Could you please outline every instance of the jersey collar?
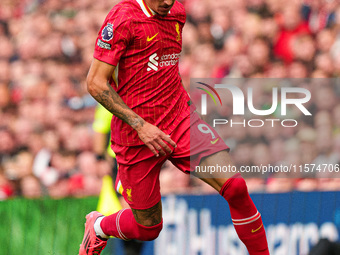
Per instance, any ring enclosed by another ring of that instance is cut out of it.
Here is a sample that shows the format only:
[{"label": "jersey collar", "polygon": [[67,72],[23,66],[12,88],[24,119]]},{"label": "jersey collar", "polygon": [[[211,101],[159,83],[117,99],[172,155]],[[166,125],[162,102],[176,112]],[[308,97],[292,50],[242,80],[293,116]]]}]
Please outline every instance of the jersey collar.
[{"label": "jersey collar", "polygon": [[147,17],[150,17],[156,14],[155,12],[148,7],[144,0],[136,0],[137,2],[140,6],[142,10]]}]

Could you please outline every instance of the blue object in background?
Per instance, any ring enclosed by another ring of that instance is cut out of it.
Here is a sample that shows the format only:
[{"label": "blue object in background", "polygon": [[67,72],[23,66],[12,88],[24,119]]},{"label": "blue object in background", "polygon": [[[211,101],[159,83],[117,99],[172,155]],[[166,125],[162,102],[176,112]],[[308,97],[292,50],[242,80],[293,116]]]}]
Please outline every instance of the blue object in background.
[{"label": "blue object in background", "polygon": [[[158,240],[145,243],[142,255],[248,255],[246,248],[239,240],[231,222],[228,206],[224,199],[218,195],[203,195],[199,196],[187,195],[177,195],[162,198],[164,226]],[[261,213],[266,231],[271,255],[304,255],[308,253],[312,246],[316,244],[320,238],[327,238],[332,241],[339,241],[340,227],[340,192],[290,192],[292,193],[269,194],[250,194]],[[121,248],[121,241],[117,240],[115,254],[123,254]]]}]

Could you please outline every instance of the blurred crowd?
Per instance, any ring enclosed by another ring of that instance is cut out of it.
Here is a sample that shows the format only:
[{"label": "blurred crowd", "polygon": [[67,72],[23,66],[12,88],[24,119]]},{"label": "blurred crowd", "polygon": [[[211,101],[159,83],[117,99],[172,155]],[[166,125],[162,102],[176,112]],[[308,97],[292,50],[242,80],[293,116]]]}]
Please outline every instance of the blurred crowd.
[{"label": "blurred crowd", "polygon": [[[93,149],[93,131],[92,126],[96,102],[87,94],[85,82],[86,75],[92,59],[94,44],[100,27],[108,12],[117,1],[98,0],[94,2],[89,0],[1,0],[0,5],[0,199],[16,196],[32,198],[47,196],[58,198],[70,196],[86,196],[99,194],[102,176],[111,172],[113,160],[100,161]],[[180,71],[185,85],[189,90],[190,78],[322,78],[326,80],[337,77],[340,72],[340,5],[338,0],[288,0],[284,1],[268,0],[183,0],[187,13],[187,22],[183,31],[183,50],[180,63]],[[340,114],[339,85],[333,82],[323,82],[307,88],[312,91],[312,100],[308,106],[313,114],[312,120],[301,120],[298,127],[286,130],[279,128],[250,130],[246,128],[231,128],[221,132],[232,149],[232,154],[236,165],[278,164],[282,162],[298,164],[318,162],[339,163],[340,151]],[[264,191],[273,192],[293,190],[317,190],[340,189],[340,184],[335,176],[313,176],[308,174],[285,178],[278,178],[250,176],[247,180],[251,191]],[[167,162],[162,171],[161,177],[163,193],[174,192],[211,192],[210,188],[183,174]],[[258,105],[264,104],[268,94],[262,87],[258,91]]]}]

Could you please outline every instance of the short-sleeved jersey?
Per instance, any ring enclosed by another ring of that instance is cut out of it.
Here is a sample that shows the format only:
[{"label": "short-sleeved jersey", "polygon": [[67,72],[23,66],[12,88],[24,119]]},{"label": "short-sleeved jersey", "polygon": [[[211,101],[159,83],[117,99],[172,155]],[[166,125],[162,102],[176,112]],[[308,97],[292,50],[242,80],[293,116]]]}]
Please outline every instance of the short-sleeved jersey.
[{"label": "short-sleeved jersey", "polygon": [[[166,134],[170,134],[183,119],[190,114],[189,97],[182,85],[179,73],[178,63],[182,47],[182,30],[186,17],[183,5],[176,1],[167,16],[160,16],[149,9],[143,0],[123,0],[110,11],[101,28],[96,43],[94,57],[99,60],[115,66],[115,70],[110,81],[111,85],[127,105],[147,122],[157,126]],[[133,146],[143,144],[135,130],[113,115],[111,126],[113,131],[112,138],[113,142],[125,146]]]}]

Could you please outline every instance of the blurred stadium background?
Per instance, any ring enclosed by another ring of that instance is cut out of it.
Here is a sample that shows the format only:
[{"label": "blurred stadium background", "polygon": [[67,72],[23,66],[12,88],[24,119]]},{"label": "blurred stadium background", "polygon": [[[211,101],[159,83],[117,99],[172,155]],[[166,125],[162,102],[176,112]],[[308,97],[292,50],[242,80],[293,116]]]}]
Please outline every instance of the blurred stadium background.
[{"label": "blurred stadium background", "polygon": [[[96,102],[87,94],[85,81],[98,31],[107,13],[117,1],[99,0],[1,0],[0,5],[0,200],[0,240],[1,254],[76,254],[82,238],[85,213],[96,209],[104,175],[111,173],[113,161],[108,157],[104,162],[96,153],[93,143],[94,135],[93,124]],[[260,129],[255,133],[245,129],[235,128],[227,129],[225,136],[237,165],[277,164],[282,161],[296,164],[313,163],[340,164],[340,86],[337,81],[340,70],[340,5],[338,0],[238,0],[183,0],[187,13],[187,22],[183,32],[183,52],[181,56],[180,69],[184,84],[189,88],[191,78],[312,78],[323,81],[334,80],[310,87],[313,95],[308,107],[313,111],[313,119],[290,131]],[[249,176],[247,180],[252,196],[262,213],[272,254],[282,255],[309,254],[311,248],[322,238],[339,242],[340,224],[340,184],[338,172],[327,175],[304,175],[284,178]],[[231,255],[246,254],[230,224],[227,206],[209,187],[175,170],[171,164],[166,164],[162,170],[161,179],[164,197],[164,229],[158,241],[145,244],[144,254],[216,254]],[[258,86],[259,104],[265,104],[268,92],[265,87]],[[112,254],[118,254],[121,244],[113,241]],[[225,214],[216,214],[216,209],[225,210]]]}]

